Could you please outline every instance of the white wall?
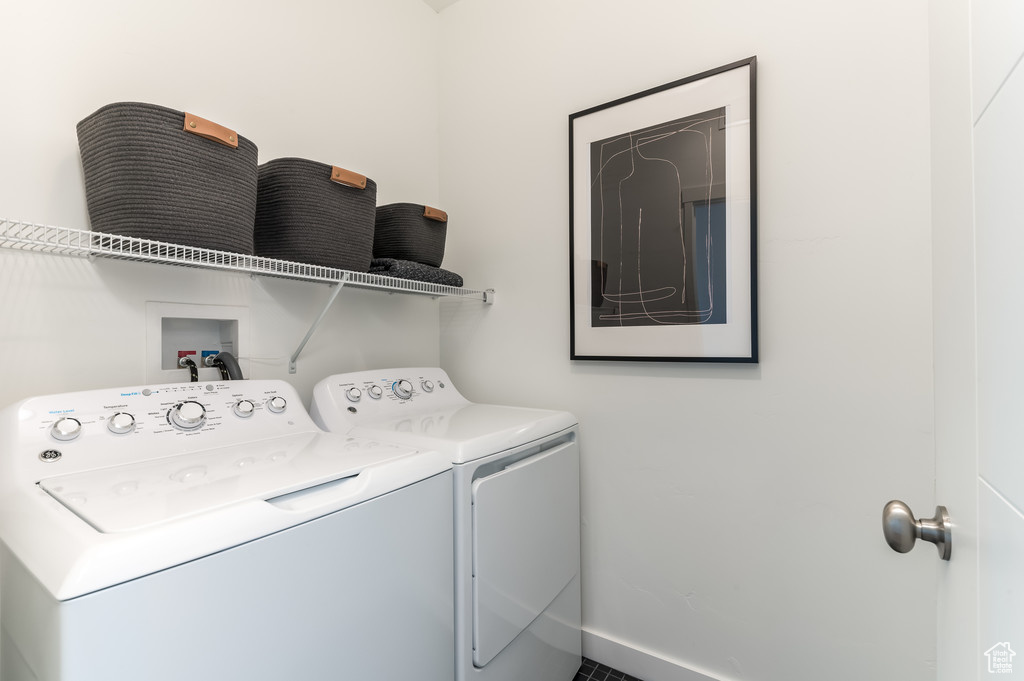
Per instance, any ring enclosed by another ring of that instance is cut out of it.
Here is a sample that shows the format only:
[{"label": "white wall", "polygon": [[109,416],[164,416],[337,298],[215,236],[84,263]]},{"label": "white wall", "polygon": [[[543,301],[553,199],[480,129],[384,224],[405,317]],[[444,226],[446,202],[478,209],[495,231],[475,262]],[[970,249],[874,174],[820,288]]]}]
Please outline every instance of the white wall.
[{"label": "white wall", "polygon": [[[44,0],[34,3],[0,3],[5,53],[0,75],[4,104],[0,111],[0,217],[77,228],[89,228],[74,125],[99,107],[112,101],[147,101],[190,111],[234,128],[257,144],[261,162],[283,156],[301,156],[365,172],[378,183],[378,203],[409,201],[438,203],[437,14],[419,0],[252,2],[230,0],[212,3],[189,0],[174,6],[118,0]],[[0,250],[0,353],[7,365],[0,386],[0,405],[28,395],[144,382],[145,302],[156,301],[248,306],[253,322],[244,364],[254,378],[288,378],[307,399],[313,384],[328,373],[387,365],[438,363],[438,305],[433,300],[346,290],[300,358],[296,376],[287,375],[287,361],[328,297],[327,286],[149,265],[52,257]]]},{"label": "white wall", "polygon": [[[582,431],[583,568],[585,652],[648,681],[688,678],[686,668],[715,678],[800,681],[934,678],[936,558],[928,546],[903,557],[890,551],[880,535],[880,508],[895,497],[925,511],[934,507],[932,384],[928,15],[926,1],[825,3],[803,0],[701,2],[644,0],[627,3],[587,0],[462,0],[441,14],[441,202],[453,217],[447,263],[472,281],[497,288],[496,304],[481,315],[442,304],[442,363],[472,399],[570,409],[579,415]],[[758,98],[761,364],[754,366],[569,362],[567,249],[568,207],[567,119],[570,113],[755,54],[758,58]]]}]

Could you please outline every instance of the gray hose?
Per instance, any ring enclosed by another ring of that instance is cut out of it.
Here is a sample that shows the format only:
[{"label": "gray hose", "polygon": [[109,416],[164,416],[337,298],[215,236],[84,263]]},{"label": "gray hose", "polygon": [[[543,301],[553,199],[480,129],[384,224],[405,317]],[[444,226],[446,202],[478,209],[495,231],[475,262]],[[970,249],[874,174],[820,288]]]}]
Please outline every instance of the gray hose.
[{"label": "gray hose", "polygon": [[217,367],[220,371],[222,379],[227,380],[244,380],[240,367],[235,357],[230,352],[222,351],[217,355],[213,361],[213,366]]}]

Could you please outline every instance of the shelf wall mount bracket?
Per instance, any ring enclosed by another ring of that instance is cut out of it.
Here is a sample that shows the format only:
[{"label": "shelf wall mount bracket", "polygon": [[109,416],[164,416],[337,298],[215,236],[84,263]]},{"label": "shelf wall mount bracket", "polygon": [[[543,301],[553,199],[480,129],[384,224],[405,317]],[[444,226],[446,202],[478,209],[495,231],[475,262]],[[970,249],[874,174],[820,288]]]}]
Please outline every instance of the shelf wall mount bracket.
[{"label": "shelf wall mount bracket", "polygon": [[340,280],[332,285],[332,290],[320,313],[314,321],[295,351],[290,357],[288,369],[289,374],[295,374],[297,371],[297,360],[306,345],[319,326],[341,291],[350,278],[349,274],[345,273]]}]

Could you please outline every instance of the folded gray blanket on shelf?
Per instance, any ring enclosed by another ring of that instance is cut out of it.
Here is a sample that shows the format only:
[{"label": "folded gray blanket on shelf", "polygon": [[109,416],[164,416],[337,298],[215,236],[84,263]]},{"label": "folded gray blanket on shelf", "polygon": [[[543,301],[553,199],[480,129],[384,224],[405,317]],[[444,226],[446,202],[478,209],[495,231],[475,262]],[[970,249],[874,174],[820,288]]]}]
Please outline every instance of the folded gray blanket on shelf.
[{"label": "folded gray blanket on shelf", "polygon": [[461,276],[451,271],[411,261],[386,258],[376,258],[371,261],[369,273],[456,287],[462,287],[464,282]]}]

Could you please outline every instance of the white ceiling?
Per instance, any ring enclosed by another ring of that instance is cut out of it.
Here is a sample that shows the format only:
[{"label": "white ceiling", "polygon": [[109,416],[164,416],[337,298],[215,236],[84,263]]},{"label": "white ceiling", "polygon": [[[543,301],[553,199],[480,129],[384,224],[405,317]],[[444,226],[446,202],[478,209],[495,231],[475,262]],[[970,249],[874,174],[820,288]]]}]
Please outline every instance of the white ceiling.
[{"label": "white ceiling", "polygon": [[442,10],[458,1],[459,0],[423,0],[425,4],[426,4],[432,8],[437,12],[441,12]]}]

